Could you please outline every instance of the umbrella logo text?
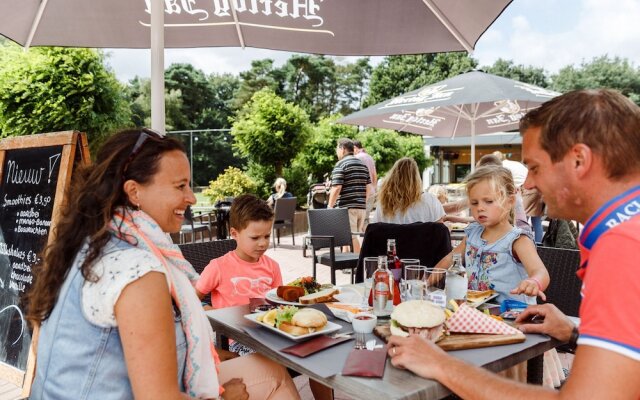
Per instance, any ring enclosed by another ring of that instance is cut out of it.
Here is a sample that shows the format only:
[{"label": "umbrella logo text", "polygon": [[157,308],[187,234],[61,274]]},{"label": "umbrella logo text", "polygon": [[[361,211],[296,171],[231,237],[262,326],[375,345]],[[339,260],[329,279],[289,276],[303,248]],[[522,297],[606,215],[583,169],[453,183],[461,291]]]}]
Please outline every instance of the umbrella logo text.
[{"label": "umbrella logo text", "polygon": [[560,93],[543,88],[528,84],[519,82],[515,84],[514,83],[514,87],[524,90],[534,95],[539,97],[552,98],[557,96],[561,94]]},{"label": "umbrella logo text", "polygon": [[[294,20],[302,19],[311,22],[311,28],[318,28],[324,24],[324,18],[316,14],[320,11],[320,4],[323,0],[212,0],[207,1],[189,0],[164,0],[165,15],[190,15],[197,16],[199,22],[185,23],[173,23],[165,24],[165,27],[221,26],[228,25],[235,25],[236,21],[222,22],[208,22],[214,18],[232,18],[234,13],[240,15],[246,13],[268,17],[276,16],[282,18],[290,18]],[[302,28],[285,27],[274,24],[262,24],[238,22],[239,25],[277,29],[308,31]],[[145,12],[150,15],[150,0],[145,0],[146,7]],[[333,37],[333,32],[313,29],[321,33],[330,33]],[[145,26],[149,26],[148,22],[138,21]]]},{"label": "umbrella logo text", "polygon": [[423,89],[416,93],[409,95],[399,96],[391,100],[380,108],[382,109],[387,108],[401,106],[414,105],[438,101],[447,100],[451,98],[455,92],[464,89],[464,87],[447,89],[447,85],[435,85]]},{"label": "umbrella logo text", "polygon": [[430,108],[428,109],[420,109],[415,112],[406,111],[402,111],[402,113],[392,113],[385,122],[404,126],[411,126],[432,131],[435,126],[443,120],[443,118],[431,115],[436,109]]}]

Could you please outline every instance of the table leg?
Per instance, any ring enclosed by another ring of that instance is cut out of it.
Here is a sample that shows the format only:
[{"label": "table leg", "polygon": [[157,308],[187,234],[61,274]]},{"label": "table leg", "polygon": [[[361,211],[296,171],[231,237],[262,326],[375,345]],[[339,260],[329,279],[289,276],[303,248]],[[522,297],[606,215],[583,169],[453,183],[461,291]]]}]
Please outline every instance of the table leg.
[{"label": "table leg", "polygon": [[530,359],[527,362],[527,382],[531,384],[542,385],[543,377],[543,364],[544,354],[540,354],[540,355]]},{"label": "table leg", "polygon": [[219,347],[220,348],[224,350],[229,350],[229,338],[217,332],[215,333],[216,337],[216,342]]}]

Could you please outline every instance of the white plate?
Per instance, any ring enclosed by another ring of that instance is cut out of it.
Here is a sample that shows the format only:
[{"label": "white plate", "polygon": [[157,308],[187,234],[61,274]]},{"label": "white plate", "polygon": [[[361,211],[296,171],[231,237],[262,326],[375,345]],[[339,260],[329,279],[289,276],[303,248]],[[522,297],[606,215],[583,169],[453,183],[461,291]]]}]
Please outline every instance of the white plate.
[{"label": "white plate", "polygon": [[257,316],[264,314],[264,312],[255,313],[244,315],[245,318],[258,324],[277,333],[294,341],[301,341],[313,337],[330,333],[335,332],[343,328],[341,325],[328,321],[326,325],[321,329],[317,331],[303,335],[295,336],[288,333],[268,324],[256,320]]},{"label": "white plate", "polygon": [[482,300],[474,303],[467,301],[467,305],[471,307],[476,308],[481,305],[494,298],[498,297],[498,293],[495,293],[485,299]]},{"label": "white plate", "polygon": [[[270,290],[265,294],[265,298],[270,301],[277,304],[298,306],[303,307],[309,306],[312,304],[304,304],[297,302],[290,302],[283,299],[277,295],[277,288],[275,288]],[[356,289],[341,287],[336,287],[340,292],[336,298],[340,297],[344,292],[350,292],[357,293]],[[345,304],[352,304],[349,302],[345,302]],[[361,295],[358,297],[361,298]]]}]

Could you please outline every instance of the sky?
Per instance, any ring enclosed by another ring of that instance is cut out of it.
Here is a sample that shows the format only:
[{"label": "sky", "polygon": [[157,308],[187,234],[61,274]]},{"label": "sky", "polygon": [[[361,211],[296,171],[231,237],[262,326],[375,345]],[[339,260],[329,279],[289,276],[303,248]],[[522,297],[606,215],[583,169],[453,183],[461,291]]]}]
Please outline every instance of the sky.
[{"label": "sky", "polygon": [[[515,0],[479,40],[472,56],[479,60],[481,66],[490,65],[498,58],[512,60],[517,64],[530,65],[543,68],[551,74],[568,65],[576,65],[601,55],[616,56],[629,59],[636,67],[640,66],[640,0]],[[272,50],[229,48],[202,48],[198,49],[166,49],[165,54],[165,67],[175,63],[189,63],[208,74],[215,73],[238,73],[249,69],[252,60],[267,58],[274,59],[277,65],[284,63],[292,53]],[[148,50],[107,50],[108,62],[120,80],[125,82],[136,76],[150,77],[150,54]],[[335,57],[340,61],[346,62],[351,61],[350,57]],[[382,57],[373,57],[371,62],[378,63]]]}]

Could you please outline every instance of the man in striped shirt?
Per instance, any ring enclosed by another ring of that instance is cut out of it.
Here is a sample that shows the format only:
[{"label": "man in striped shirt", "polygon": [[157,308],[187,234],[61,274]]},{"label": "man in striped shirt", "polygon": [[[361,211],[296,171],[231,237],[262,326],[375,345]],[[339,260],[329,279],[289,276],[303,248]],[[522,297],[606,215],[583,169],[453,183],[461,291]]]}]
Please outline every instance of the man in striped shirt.
[{"label": "man in striped shirt", "polygon": [[[350,226],[352,232],[363,232],[366,214],[366,202],[368,194],[368,185],[371,181],[368,168],[365,164],[354,156],[354,143],[349,139],[343,138],[338,140],[336,151],[339,160],[333,169],[331,180],[331,187],[328,204],[329,208],[337,207],[348,209]],[[353,242],[354,252],[360,252],[360,243],[355,236]]]}]

